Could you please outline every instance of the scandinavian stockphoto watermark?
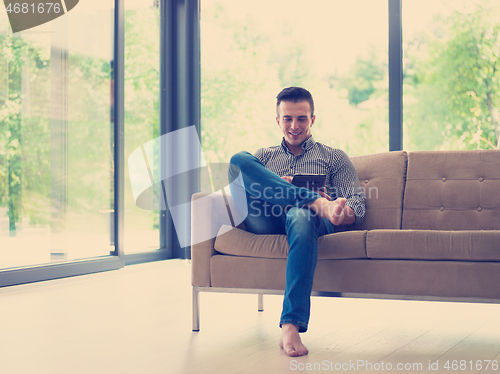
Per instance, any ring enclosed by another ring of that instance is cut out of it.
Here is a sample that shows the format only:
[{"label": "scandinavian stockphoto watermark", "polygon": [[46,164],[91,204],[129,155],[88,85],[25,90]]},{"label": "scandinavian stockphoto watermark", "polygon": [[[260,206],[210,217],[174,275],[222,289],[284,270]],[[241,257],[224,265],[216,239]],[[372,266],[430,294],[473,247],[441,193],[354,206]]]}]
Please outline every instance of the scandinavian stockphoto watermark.
[{"label": "scandinavian stockphoto watermark", "polygon": [[[281,216],[292,207],[296,207],[300,208],[298,202],[293,205],[284,206],[271,204],[267,202],[273,199],[278,200],[302,200],[308,197],[308,192],[304,189],[296,190],[277,186],[273,187],[267,186],[263,188],[260,183],[253,183],[249,185],[250,194],[256,199],[250,202],[248,215],[252,217],[277,217]],[[378,199],[378,187],[360,187],[351,186],[349,187],[332,187],[327,191],[330,196],[342,196],[355,195],[370,199]],[[308,219],[316,217],[319,213],[309,209],[307,212]]]},{"label": "scandinavian stockphoto watermark", "polygon": [[[135,203],[139,208],[149,210],[169,210],[181,247],[186,247],[192,244],[196,244],[216,237],[226,231],[219,231],[221,225],[228,228],[239,225],[246,217],[247,213],[245,193],[237,199],[242,203],[238,209],[229,197],[232,184],[243,185],[241,173],[233,171],[234,176],[228,179],[229,169],[229,163],[215,163],[207,164],[203,154],[198,134],[194,125],[161,136],[146,143],[132,152],[128,159],[128,166],[131,185]],[[191,211],[199,211],[198,206],[211,205],[213,210],[216,214],[217,225],[208,224],[197,229],[196,235],[191,236]],[[192,200],[192,195],[197,192],[202,192],[207,194],[200,198]]]},{"label": "scandinavian stockphoto watermark", "polygon": [[64,15],[73,9],[78,4],[79,0],[4,0],[5,7],[13,33],[22,31],[41,25]]}]

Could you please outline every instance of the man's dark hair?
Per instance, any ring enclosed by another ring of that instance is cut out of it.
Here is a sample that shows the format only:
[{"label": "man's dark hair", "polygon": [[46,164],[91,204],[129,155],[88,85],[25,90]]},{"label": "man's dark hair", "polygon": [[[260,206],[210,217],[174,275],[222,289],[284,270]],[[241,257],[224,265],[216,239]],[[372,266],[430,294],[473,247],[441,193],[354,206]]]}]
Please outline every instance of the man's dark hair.
[{"label": "man's dark hair", "polygon": [[282,101],[291,102],[295,103],[305,101],[309,102],[310,106],[311,114],[311,118],[314,113],[314,104],[313,99],[311,93],[307,90],[303,88],[299,87],[289,87],[282,90],[277,96],[277,102],[276,111],[279,118],[279,106]]}]

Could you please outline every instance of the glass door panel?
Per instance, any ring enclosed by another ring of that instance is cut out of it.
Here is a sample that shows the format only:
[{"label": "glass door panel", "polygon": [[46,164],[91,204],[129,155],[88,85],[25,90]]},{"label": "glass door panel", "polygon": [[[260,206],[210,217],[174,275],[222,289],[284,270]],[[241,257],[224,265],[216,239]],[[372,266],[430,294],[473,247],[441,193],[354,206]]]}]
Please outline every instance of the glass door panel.
[{"label": "glass door panel", "polygon": [[[152,0],[147,1],[139,0],[125,0],[125,160],[128,161],[130,155],[138,148],[159,136],[159,89],[160,59],[159,55],[160,43],[160,23],[159,2]],[[159,233],[159,211],[140,209],[135,203],[130,181],[128,163],[125,167],[125,254],[136,253],[158,250],[160,246]]]},{"label": "glass door panel", "polygon": [[3,3],[0,7],[0,253],[0,269],[109,255],[114,248],[113,217],[113,181],[114,127],[112,115],[113,95],[112,65],[113,53],[114,1],[82,1],[67,14],[43,25],[17,33],[12,33]]}]

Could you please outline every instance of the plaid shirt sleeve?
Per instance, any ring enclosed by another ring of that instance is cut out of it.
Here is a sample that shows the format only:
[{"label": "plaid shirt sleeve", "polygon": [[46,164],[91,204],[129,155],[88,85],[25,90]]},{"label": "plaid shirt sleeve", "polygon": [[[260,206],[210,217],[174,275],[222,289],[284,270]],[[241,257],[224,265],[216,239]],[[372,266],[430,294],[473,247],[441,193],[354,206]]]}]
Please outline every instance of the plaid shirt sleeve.
[{"label": "plaid shirt sleeve", "polygon": [[352,208],[355,214],[355,224],[361,223],[364,219],[366,210],[363,191],[360,185],[356,169],[348,156],[342,150],[336,150],[332,155],[333,159],[331,163],[337,167],[332,168],[332,180],[331,190],[328,191],[330,196],[335,197],[341,197],[346,198],[346,205]]}]

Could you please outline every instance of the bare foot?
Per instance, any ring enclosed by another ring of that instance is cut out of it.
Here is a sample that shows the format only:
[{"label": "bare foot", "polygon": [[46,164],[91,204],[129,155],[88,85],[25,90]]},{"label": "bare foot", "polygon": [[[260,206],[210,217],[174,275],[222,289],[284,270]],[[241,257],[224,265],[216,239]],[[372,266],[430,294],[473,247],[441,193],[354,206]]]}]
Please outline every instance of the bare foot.
[{"label": "bare foot", "polygon": [[286,324],[282,324],[282,334],[280,340],[279,345],[285,352],[289,356],[302,356],[308,354],[308,349],[302,344],[300,336],[299,337],[298,327],[292,324],[284,323]]},{"label": "bare foot", "polygon": [[316,212],[320,217],[329,219],[333,225],[340,225],[344,220],[344,209],[346,202],[346,198],[338,198],[334,201],[330,201],[325,198],[319,198],[309,205],[309,208]]}]

